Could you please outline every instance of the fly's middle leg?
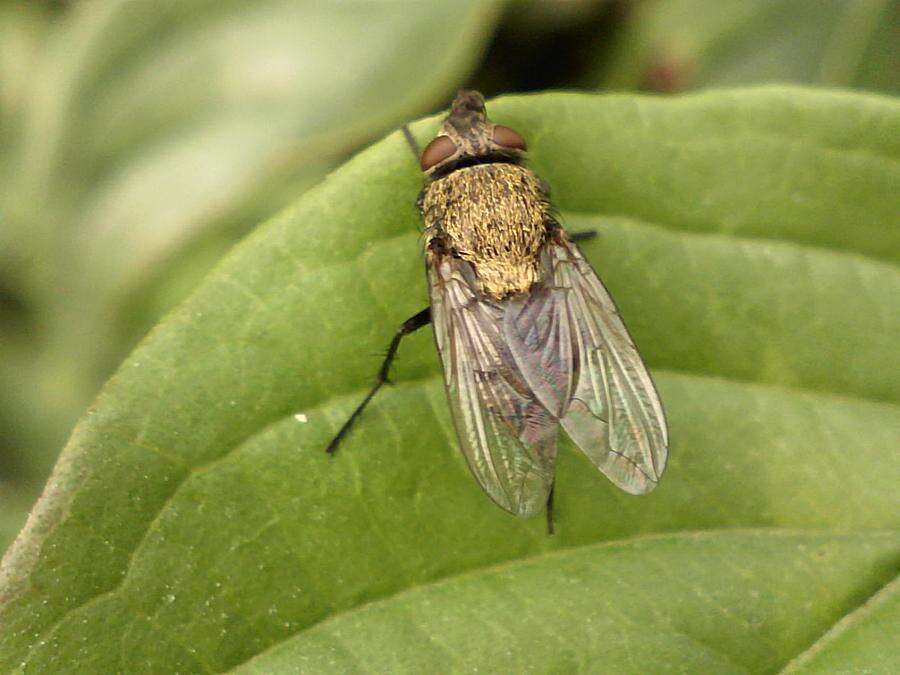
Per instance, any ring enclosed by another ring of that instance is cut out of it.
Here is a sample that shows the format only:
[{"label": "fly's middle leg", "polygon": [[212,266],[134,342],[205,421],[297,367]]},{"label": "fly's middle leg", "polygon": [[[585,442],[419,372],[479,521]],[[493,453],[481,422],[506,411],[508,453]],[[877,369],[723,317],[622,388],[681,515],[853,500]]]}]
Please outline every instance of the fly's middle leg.
[{"label": "fly's middle leg", "polygon": [[597,230],[584,230],[586,231],[573,232],[568,234],[569,239],[574,242],[589,240],[594,238],[597,234]]},{"label": "fly's middle leg", "polygon": [[555,480],[548,494],[546,506],[546,519],[548,535],[554,535],[555,531],[554,526],[553,512],[554,502]]},{"label": "fly's middle leg", "polygon": [[430,308],[426,308],[404,322],[400,327],[390,343],[384,360],[378,373],[375,384],[360,404],[342,426],[326,448],[326,452],[333,454],[354,423],[377,392],[388,381],[389,369],[396,355],[400,343],[403,337],[412,333],[431,322],[431,315]]}]

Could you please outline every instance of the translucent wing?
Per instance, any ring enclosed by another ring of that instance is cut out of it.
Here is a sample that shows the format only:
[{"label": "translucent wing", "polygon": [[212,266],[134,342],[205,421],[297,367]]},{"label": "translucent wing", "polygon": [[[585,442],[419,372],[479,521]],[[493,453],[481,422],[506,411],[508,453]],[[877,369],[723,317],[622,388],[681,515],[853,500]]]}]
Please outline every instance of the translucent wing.
[{"label": "translucent wing", "polygon": [[668,442],[664,414],[652,381],[607,291],[575,246],[564,240],[546,244],[542,255],[547,280],[528,295],[511,304],[505,318],[504,331],[507,342],[523,376],[544,406],[558,416],[564,429],[590,460],[620,488],[635,495],[653,490],[665,468]]},{"label": "translucent wing", "polygon": [[454,257],[428,255],[428,265],[433,323],[438,347],[443,363],[446,388],[460,444],[472,472],[485,491],[497,504],[516,515],[528,516],[544,508],[553,479],[558,421],[537,399],[516,364],[505,341],[502,326],[510,303],[479,297],[473,270],[469,263]]}]

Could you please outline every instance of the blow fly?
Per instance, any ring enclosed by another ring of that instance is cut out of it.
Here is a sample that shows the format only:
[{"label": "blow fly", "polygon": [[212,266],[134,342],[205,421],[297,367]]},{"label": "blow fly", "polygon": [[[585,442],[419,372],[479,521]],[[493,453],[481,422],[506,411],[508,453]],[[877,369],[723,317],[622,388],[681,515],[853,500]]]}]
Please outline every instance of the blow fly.
[{"label": "blow fly", "polygon": [[432,322],[459,445],[476,480],[495,503],[512,514],[528,518],[546,506],[550,530],[558,429],[562,428],[592,463],[622,490],[636,495],[654,490],[666,466],[668,438],[663,409],[653,383],[605,287],[575,245],[579,233],[569,235],[557,221],[546,184],[525,165],[526,141],[514,130],[488,121],[482,94],[464,89],[458,94],[440,131],[419,156],[425,184],[417,203],[425,223],[424,246],[431,305],[406,321],[394,336],[374,386],[327,448],[332,453],[386,379],[401,338]]}]

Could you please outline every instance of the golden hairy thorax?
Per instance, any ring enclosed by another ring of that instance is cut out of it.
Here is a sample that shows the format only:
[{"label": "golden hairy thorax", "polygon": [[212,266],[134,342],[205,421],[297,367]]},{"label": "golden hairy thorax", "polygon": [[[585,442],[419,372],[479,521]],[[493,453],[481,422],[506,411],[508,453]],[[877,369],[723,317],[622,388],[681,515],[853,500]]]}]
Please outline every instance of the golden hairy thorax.
[{"label": "golden hairy thorax", "polygon": [[441,238],[446,246],[473,265],[483,292],[496,298],[527,292],[540,277],[537,253],[544,241],[549,207],[538,179],[530,170],[514,164],[497,163],[478,165],[459,169],[429,184],[423,196],[422,208],[426,226],[433,235]]}]

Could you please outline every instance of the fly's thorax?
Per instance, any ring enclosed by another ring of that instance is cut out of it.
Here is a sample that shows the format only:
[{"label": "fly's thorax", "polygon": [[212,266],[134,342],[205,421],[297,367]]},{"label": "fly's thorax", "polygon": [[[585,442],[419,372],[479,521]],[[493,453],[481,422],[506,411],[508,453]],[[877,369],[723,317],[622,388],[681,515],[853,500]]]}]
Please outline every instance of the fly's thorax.
[{"label": "fly's thorax", "polygon": [[423,193],[422,210],[426,227],[439,236],[444,247],[474,266],[482,292],[497,298],[527,292],[541,276],[538,253],[546,237],[546,223],[549,218],[549,207],[539,179],[528,169],[515,164],[493,163],[462,168],[430,183]]}]

